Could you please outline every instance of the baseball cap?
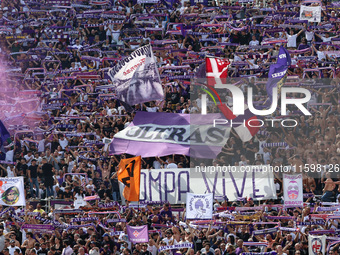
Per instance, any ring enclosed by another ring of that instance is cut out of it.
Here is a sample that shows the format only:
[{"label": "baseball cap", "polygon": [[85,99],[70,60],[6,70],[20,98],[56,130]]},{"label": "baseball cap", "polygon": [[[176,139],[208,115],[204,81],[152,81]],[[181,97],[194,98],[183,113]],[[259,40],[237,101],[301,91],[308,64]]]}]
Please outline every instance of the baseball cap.
[{"label": "baseball cap", "polygon": [[13,240],[11,240],[10,243],[15,243],[15,241]]}]

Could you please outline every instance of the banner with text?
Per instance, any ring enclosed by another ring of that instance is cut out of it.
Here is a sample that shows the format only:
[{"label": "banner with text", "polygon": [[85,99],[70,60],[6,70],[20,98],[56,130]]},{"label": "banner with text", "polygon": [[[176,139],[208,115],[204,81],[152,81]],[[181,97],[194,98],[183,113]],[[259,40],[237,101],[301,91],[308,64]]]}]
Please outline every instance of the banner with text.
[{"label": "banner with text", "polygon": [[215,119],[221,118],[221,114],[194,115],[171,113],[137,112],[133,122],[126,128],[116,134],[110,146],[110,155],[126,153],[133,155],[140,155],[144,157],[164,156],[172,154],[183,154],[194,157],[201,158],[215,158],[220,153],[222,148],[228,140],[231,128],[223,125],[213,125]]},{"label": "banner with text", "polygon": [[[256,200],[276,199],[276,191],[274,181],[273,172],[264,170],[270,166],[265,165],[261,166],[234,166],[229,169],[222,168],[227,171],[212,171],[208,172],[208,169],[181,168],[169,169],[162,169],[142,170],[140,180],[140,202],[147,201],[167,201],[173,204],[187,203],[187,193],[201,194],[212,193],[216,197],[223,197],[229,201],[236,201],[240,198],[250,197]],[[120,184],[120,188],[121,194],[124,188],[124,185]]]},{"label": "banner with text", "polygon": [[134,51],[128,56],[121,60],[112,68],[108,72],[114,86],[119,96],[119,99],[131,105],[133,105],[154,100],[161,100],[164,98],[164,94],[154,56],[151,45],[146,45]]}]

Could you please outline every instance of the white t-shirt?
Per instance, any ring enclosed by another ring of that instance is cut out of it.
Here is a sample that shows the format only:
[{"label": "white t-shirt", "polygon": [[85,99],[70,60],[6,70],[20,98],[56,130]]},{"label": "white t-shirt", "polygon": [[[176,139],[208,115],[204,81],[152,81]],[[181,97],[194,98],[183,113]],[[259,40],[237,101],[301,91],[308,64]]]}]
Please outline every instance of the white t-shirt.
[{"label": "white t-shirt", "polygon": [[64,140],[59,139],[59,143],[62,148],[62,149],[66,149],[65,148],[68,144],[68,140],[64,138]]},{"label": "white t-shirt", "polygon": [[159,161],[155,160],[153,163],[153,167],[156,169],[160,169],[161,167],[161,163]]},{"label": "white t-shirt", "polygon": [[[66,115],[75,115],[73,114],[78,112],[77,111],[73,109],[72,109],[68,111],[67,110]],[[86,66],[86,68],[87,68],[87,67]],[[82,69],[82,71],[83,71],[83,70]]]},{"label": "white t-shirt", "polygon": [[162,241],[163,241],[167,244],[165,245],[169,245],[169,241],[172,241],[173,239],[173,238],[172,236],[169,240],[166,236],[166,238],[163,238]]},{"label": "white t-shirt", "polygon": [[73,253],[73,249],[69,246],[67,246],[67,247],[63,249],[62,254],[65,255],[71,255]]},{"label": "white t-shirt", "polygon": [[321,35],[321,40],[322,38],[323,42],[331,42],[331,41],[333,37],[327,37],[329,38],[322,36]]},{"label": "white t-shirt", "polygon": [[43,140],[39,140],[38,143],[38,152],[44,152],[45,139],[41,139]]},{"label": "white t-shirt", "polygon": [[291,35],[287,34],[287,47],[292,47],[296,48],[296,44],[297,34]]},{"label": "white t-shirt", "polygon": [[147,112],[157,112],[158,108],[159,107],[146,107]]},{"label": "white t-shirt", "polygon": [[246,161],[239,161],[239,166],[247,166],[248,165]]},{"label": "white t-shirt", "polygon": [[276,190],[278,193],[281,189],[280,184],[278,183],[275,184]]},{"label": "white t-shirt", "polygon": [[115,108],[111,108],[113,109],[108,109],[107,111],[107,115],[110,116],[117,114],[118,114],[118,110]]},{"label": "white t-shirt", "polygon": [[112,41],[114,42],[118,42],[118,39],[120,35],[120,30],[112,30]]},{"label": "white t-shirt", "polygon": [[249,45],[251,46],[255,46],[259,45],[259,41],[258,40],[252,41],[254,40],[250,41]]},{"label": "white t-shirt", "polygon": [[7,177],[14,177],[14,170],[13,172],[9,166],[7,168]]},{"label": "white t-shirt", "polygon": [[83,46],[79,44],[79,45],[76,44],[71,46],[73,47],[71,48],[75,49],[79,50],[79,49],[83,48]]},{"label": "white t-shirt", "polygon": [[13,162],[14,152],[14,150],[10,150],[6,152],[6,156],[5,161],[8,162]]},{"label": "white t-shirt", "polygon": [[21,249],[19,247],[15,246],[13,247],[9,246],[8,249],[9,249],[9,253],[10,255],[14,255],[14,251],[17,249],[21,250],[20,251],[20,253],[22,253]]},{"label": "white t-shirt", "polygon": [[178,168],[178,167],[175,163],[171,163],[167,165],[167,168]]},{"label": "white t-shirt", "polygon": [[107,24],[109,25],[105,25],[104,28],[104,29],[109,28],[106,32],[106,33],[107,36],[111,36],[111,30],[113,30],[113,24]]},{"label": "white t-shirt", "polygon": [[158,250],[156,247],[156,246],[153,245],[153,246],[148,245],[147,251],[148,249],[149,253],[150,251],[152,255],[156,255]]},{"label": "white t-shirt", "polygon": [[314,36],[314,32],[311,32],[305,31],[305,34],[307,41],[310,41],[308,42],[312,41],[312,40]]},{"label": "white t-shirt", "polygon": [[326,59],[326,54],[325,56],[324,52],[321,51],[317,51],[318,60],[321,61],[322,59]]},{"label": "white t-shirt", "polygon": [[94,184],[90,184],[86,185],[86,187],[87,188],[93,191],[95,190],[95,188]]},{"label": "white t-shirt", "polygon": [[27,166],[30,166],[31,165],[31,161],[34,157],[32,154],[30,157],[27,155],[24,156],[24,157],[27,163]]},{"label": "white t-shirt", "polygon": [[74,198],[75,198],[74,201],[74,205],[75,209],[79,209],[79,207],[84,206],[86,205],[86,201],[84,200],[84,196],[82,196],[77,193]]}]

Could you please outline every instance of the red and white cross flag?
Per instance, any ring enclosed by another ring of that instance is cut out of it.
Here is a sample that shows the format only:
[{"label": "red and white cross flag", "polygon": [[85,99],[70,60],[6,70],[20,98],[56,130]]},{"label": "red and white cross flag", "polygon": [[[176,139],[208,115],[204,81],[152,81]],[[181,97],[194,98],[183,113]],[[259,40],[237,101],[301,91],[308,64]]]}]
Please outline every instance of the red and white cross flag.
[{"label": "red and white cross flag", "polygon": [[216,83],[220,82],[225,83],[228,76],[228,69],[231,63],[229,59],[225,59],[213,57],[206,57],[206,77],[208,81],[208,85],[214,86]]}]

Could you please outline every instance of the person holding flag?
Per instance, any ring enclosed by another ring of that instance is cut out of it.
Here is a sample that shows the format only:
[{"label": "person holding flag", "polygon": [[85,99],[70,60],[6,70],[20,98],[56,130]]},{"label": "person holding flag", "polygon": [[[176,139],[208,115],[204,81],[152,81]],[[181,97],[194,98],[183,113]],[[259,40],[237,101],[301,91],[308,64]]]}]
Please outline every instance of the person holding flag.
[{"label": "person holding flag", "polygon": [[267,104],[271,104],[273,95],[273,89],[277,87],[279,92],[287,77],[288,73],[287,74],[288,68],[291,64],[291,58],[289,52],[281,45],[278,56],[277,63],[270,66],[270,69],[268,75],[268,80],[266,85],[266,89],[268,97],[264,104],[269,103]]}]

